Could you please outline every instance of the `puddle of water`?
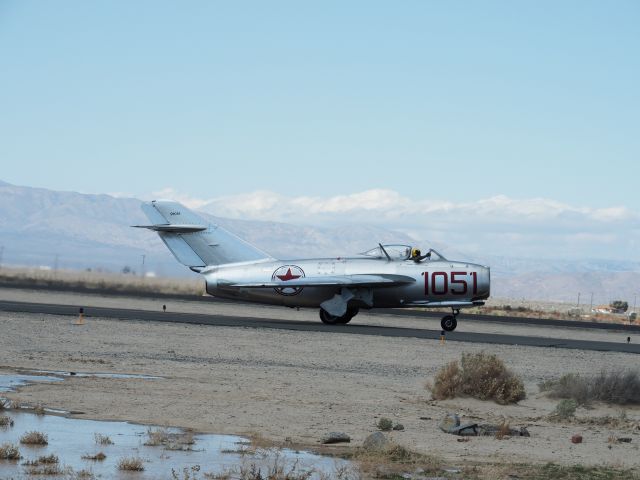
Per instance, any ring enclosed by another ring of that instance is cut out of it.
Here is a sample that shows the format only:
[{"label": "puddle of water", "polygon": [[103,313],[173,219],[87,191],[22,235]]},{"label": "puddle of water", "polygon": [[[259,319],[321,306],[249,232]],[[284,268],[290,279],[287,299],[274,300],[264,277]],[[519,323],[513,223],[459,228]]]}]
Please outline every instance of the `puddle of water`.
[{"label": "puddle of water", "polygon": [[87,377],[107,378],[120,379],[138,379],[153,380],[162,379],[163,377],[138,374],[106,373],[108,372],[77,372],[61,371],[39,370],[35,370],[33,372],[66,377],[68,376]]},{"label": "puddle of water", "polygon": [[62,381],[63,379],[58,377],[39,375],[32,375],[10,374],[2,374],[0,377],[0,392],[7,392],[12,391],[21,386],[34,383],[43,382],[49,382]]},{"label": "puddle of water", "polygon": [[[173,468],[181,479],[183,468],[190,468],[195,465],[200,465],[200,479],[204,472],[221,472],[243,465],[248,468],[254,463],[265,476],[277,455],[281,464],[285,464],[287,470],[297,463],[296,472],[315,470],[314,478],[320,478],[320,472],[331,475],[339,468],[348,468],[350,463],[344,460],[289,450],[259,450],[255,455],[236,453],[248,442],[244,437],[223,435],[194,435],[195,444],[189,446],[194,450],[188,451],[165,450],[163,446],[144,446],[148,439],[147,431],[149,427],[122,422],[113,422],[66,418],[61,416],[40,416],[18,411],[5,411],[14,420],[14,426],[0,430],[0,444],[7,442],[19,445],[23,459],[19,462],[0,460],[0,478],[19,478],[26,473],[26,467],[21,464],[25,461],[52,454],[58,456],[61,467],[71,467],[74,471],[85,470],[91,471],[97,478],[170,479]],[[35,430],[48,435],[48,446],[33,447],[18,444],[20,437],[26,432]],[[120,458],[134,456],[144,459],[144,472],[120,472],[117,467]],[[97,445],[95,439],[96,433],[107,436],[113,441],[113,445]],[[107,457],[102,461],[86,460],[81,457],[98,453],[103,452]],[[181,433],[176,429],[169,429],[175,433]],[[60,478],[53,475],[46,478]]]},{"label": "puddle of water", "polygon": [[[173,468],[182,479],[182,470],[197,465],[201,466],[201,473],[208,472],[219,473],[242,466],[249,468],[254,464],[266,475],[269,467],[273,466],[276,459],[286,472],[295,465],[297,472],[312,470],[316,473],[310,478],[321,478],[321,472],[331,475],[339,468],[349,468],[350,462],[338,459],[285,449],[279,450],[258,450],[254,453],[241,453],[251,443],[245,438],[237,436],[203,434],[194,436],[195,444],[184,446],[192,450],[168,450],[161,446],[147,446],[143,444],[149,440],[147,432],[150,427],[122,422],[112,422],[69,418],[57,415],[40,416],[19,410],[5,410],[2,414],[10,417],[14,423],[13,427],[0,428],[0,444],[11,443],[19,446],[22,458],[19,462],[0,460],[0,478],[31,478],[22,463],[53,454],[58,457],[60,468],[70,467],[76,472],[83,470],[91,471],[96,478],[171,479]],[[59,376],[0,374],[0,392],[12,391],[21,386],[34,383],[64,381]],[[38,431],[48,435],[48,445],[38,447],[19,444],[20,437],[28,431]],[[120,472],[117,467],[119,460],[125,457],[141,457],[144,461],[144,472]],[[95,438],[96,433],[107,436],[114,442],[110,445],[97,445]],[[121,374],[101,374],[114,378],[163,378]],[[88,460],[81,457],[94,455],[102,451],[107,457],[102,461]],[[67,376],[70,372],[40,371],[44,373]],[[167,429],[173,434],[184,433],[177,429]],[[45,408],[50,413],[69,413]],[[47,478],[66,478],[48,474]],[[80,376],[94,376],[97,374],[85,374]]]}]

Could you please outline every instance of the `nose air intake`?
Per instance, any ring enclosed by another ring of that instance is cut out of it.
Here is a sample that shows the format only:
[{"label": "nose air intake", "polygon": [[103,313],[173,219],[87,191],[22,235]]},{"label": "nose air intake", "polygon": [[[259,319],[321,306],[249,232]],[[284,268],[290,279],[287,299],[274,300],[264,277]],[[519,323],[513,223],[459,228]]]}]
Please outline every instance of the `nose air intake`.
[{"label": "nose air intake", "polygon": [[490,295],[490,268],[482,266],[479,273],[480,279],[480,289],[479,289],[482,299],[487,299]]}]

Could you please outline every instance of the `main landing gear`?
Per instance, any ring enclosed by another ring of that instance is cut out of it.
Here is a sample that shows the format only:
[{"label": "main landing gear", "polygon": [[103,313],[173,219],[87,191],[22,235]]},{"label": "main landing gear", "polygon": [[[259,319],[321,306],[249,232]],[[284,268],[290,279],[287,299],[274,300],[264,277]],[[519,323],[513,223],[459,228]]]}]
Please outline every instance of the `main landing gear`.
[{"label": "main landing gear", "polygon": [[328,313],[328,312],[321,308],[319,313],[321,321],[326,324],[346,324],[358,313],[359,309],[357,308],[348,308],[346,312],[343,316],[335,316]]},{"label": "main landing gear", "polygon": [[456,329],[457,325],[457,316],[460,310],[452,308],[452,315],[447,315],[442,318],[441,323],[442,330],[447,331],[452,331]]}]

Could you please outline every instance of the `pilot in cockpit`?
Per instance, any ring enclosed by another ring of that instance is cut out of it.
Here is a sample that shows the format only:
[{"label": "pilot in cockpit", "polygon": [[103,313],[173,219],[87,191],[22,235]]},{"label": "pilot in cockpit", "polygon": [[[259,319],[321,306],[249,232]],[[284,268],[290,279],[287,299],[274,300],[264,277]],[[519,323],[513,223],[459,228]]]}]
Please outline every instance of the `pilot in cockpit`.
[{"label": "pilot in cockpit", "polygon": [[419,263],[426,258],[430,258],[431,254],[431,251],[424,255],[421,255],[421,251],[417,248],[412,248],[411,258],[414,262]]}]

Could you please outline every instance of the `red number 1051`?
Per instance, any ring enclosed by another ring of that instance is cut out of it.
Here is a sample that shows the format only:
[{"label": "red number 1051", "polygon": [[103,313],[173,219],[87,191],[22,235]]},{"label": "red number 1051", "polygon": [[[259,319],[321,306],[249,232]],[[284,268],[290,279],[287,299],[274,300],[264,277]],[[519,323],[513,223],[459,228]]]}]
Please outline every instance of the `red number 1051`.
[{"label": "red number 1051", "polygon": [[464,295],[468,293],[469,285],[466,279],[471,275],[472,293],[477,295],[477,272],[461,272],[432,272],[430,275],[429,272],[422,272],[425,280],[425,295],[433,294],[434,295],[445,295],[449,294],[460,295]]}]

